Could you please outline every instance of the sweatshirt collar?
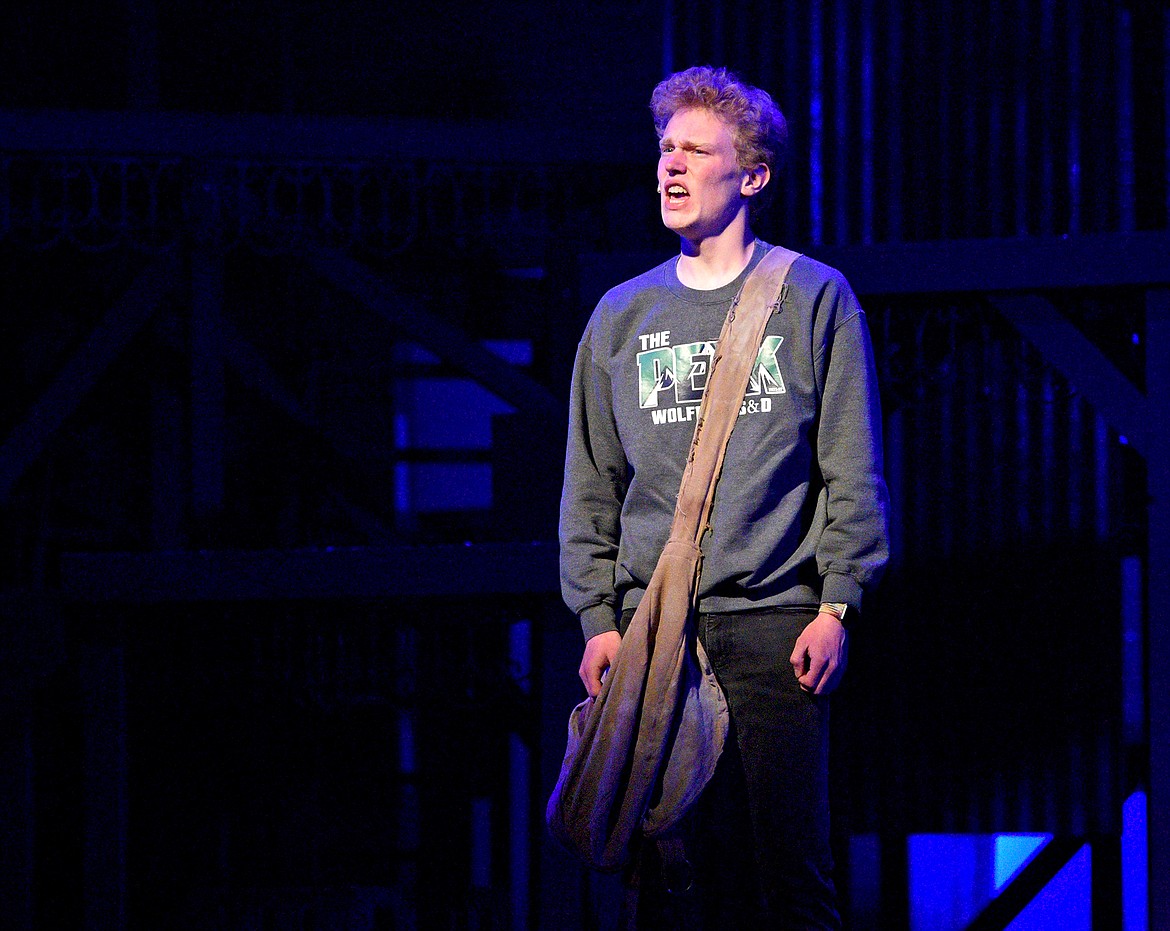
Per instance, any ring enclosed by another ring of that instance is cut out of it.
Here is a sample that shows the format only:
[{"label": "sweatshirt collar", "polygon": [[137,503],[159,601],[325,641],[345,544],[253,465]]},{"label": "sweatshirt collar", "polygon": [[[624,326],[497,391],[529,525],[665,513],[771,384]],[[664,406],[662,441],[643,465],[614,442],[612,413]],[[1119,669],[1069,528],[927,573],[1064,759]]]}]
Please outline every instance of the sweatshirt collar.
[{"label": "sweatshirt collar", "polygon": [[689,288],[680,281],[677,274],[678,257],[666,263],[665,270],[666,286],[675,297],[685,302],[698,305],[729,304],[739,290],[747,276],[771,247],[757,238],[755,241],[753,254],[747,266],[733,281],[716,289],[704,290]]}]

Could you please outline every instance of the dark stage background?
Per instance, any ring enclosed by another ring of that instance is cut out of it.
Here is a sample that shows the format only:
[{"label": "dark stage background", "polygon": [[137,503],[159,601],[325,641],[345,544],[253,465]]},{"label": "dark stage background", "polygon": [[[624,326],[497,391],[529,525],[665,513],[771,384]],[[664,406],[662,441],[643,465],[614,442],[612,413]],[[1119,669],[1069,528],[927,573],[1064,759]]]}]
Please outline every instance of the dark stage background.
[{"label": "dark stage background", "polygon": [[[850,673],[834,709],[840,885],[855,928],[911,927],[906,836],[916,833],[1048,832],[1055,839],[1024,884],[1045,880],[1089,842],[1096,926],[1121,927],[1121,804],[1137,790],[1149,796],[1151,928],[1170,929],[1169,621],[1170,249],[1170,19],[1164,3],[1099,0],[894,0],[431,3],[107,0],[49,4],[12,0],[0,7],[0,921],[9,928],[590,929],[612,922],[613,883],[584,875],[546,839],[542,809],[560,761],[582,642],[557,593],[555,527],[571,358],[586,318],[602,291],[676,248],[656,217],[649,91],[666,72],[698,63],[726,64],[773,92],[792,125],[793,148],[761,235],[840,266],[863,299],[879,357],[895,535],[895,562],[853,639]],[[1002,927],[1028,903],[1019,890],[976,921]]]}]

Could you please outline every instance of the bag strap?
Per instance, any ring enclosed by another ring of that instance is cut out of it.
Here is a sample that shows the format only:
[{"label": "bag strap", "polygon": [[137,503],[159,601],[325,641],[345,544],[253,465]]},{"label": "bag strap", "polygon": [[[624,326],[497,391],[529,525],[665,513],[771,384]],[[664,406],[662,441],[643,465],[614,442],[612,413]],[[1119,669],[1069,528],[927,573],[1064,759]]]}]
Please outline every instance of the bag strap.
[{"label": "bag strap", "polygon": [[787,273],[800,254],[781,247],[772,247],[747,277],[732,303],[724,322],[709,373],[680,487],[669,540],[686,542],[698,549],[708,526],[716,486],[723,464],[728,443],[753,371],[768,320],[773,313],[779,313],[785,298]]}]

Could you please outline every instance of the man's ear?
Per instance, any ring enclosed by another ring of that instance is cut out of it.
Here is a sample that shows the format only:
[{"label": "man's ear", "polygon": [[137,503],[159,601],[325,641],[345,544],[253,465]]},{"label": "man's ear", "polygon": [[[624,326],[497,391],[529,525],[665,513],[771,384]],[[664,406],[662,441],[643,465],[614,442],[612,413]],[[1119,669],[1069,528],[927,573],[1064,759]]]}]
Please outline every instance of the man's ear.
[{"label": "man's ear", "polygon": [[760,193],[770,180],[770,168],[764,163],[760,163],[752,168],[744,171],[741,186],[741,195],[749,197]]}]

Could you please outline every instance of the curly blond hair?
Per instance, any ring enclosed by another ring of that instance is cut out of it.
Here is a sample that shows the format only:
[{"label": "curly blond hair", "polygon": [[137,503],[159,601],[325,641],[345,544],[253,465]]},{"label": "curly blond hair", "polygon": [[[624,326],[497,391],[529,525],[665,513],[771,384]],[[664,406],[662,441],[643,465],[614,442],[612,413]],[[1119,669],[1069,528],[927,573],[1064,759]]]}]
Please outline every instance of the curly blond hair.
[{"label": "curly blond hair", "polygon": [[[661,139],[670,120],[676,112],[687,109],[704,109],[716,115],[731,129],[739,166],[747,171],[761,163],[766,164],[774,178],[781,164],[788,139],[787,122],[768,92],[748,84],[727,69],[707,66],[696,66],[671,75],[656,86],[652,94],[650,104],[657,136]],[[753,214],[765,205],[773,186],[769,184],[751,201]]]}]

